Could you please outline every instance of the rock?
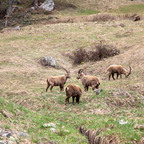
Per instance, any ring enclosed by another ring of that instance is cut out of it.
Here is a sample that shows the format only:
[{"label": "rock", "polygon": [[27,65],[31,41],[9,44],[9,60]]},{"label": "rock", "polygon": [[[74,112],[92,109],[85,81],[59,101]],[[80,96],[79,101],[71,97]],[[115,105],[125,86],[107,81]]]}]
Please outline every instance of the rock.
[{"label": "rock", "polygon": [[50,131],[53,133],[57,132],[56,131],[56,129],[54,128],[50,128]]},{"label": "rock", "polygon": [[13,30],[20,30],[20,26],[18,26],[12,29]]},{"label": "rock", "polygon": [[93,91],[98,95],[98,93],[99,95],[102,90],[103,89],[94,89]]},{"label": "rock", "polygon": [[9,132],[3,132],[2,135],[2,137],[10,137],[11,135],[11,133]]},{"label": "rock", "polygon": [[123,119],[119,121],[120,126],[121,125],[124,125],[128,123],[129,122],[125,121]]},{"label": "rock", "polygon": [[47,127],[52,127],[56,128],[56,125],[53,123],[46,123],[42,126]]},{"label": "rock", "polygon": [[69,133],[69,130],[64,130],[65,133]]},{"label": "rock", "polygon": [[16,139],[12,136],[10,136],[9,140],[13,142],[14,141],[16,141]]},{"label": "rock", "polygon": [[35,7],[31,7],[31,10],[35,10]]},{"label": "rock", "polygon": [[19,132],[18,135],[19,137],[23,137],[24,138],[29,137],[29,134],[28,134],[24,132]]},{"label": "rock", "polygon": [[7,142],[5,141],[0,141],[0,144],[7,144]]},{"label": "rock", "polygon": [[41,65],[45,66],[49,66],[56,67],[56,63],[54,58],[49,56],[46,57],[41,59],[40,61]]},{"label": "rock", "polygon": [[55,5],[53,1],[54,0],[45,0],[44,4],[43,2],[42,5],[39,7],[41,8],[48,11],[52,11],[53,10]]}]

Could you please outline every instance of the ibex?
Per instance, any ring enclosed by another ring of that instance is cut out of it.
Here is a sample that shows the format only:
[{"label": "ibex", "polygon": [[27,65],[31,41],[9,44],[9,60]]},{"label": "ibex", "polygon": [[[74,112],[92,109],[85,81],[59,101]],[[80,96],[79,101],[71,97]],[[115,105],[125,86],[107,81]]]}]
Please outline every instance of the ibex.
[{"label": "ibex", "polygon": [[89,86],[92,87],[92,90],[97,89],[98,89],[100,84],[99,79],[95,76],[87,76],[83,73],[83,69],[80,69],[78,72],[77,80],[78,79],[80,79],[84,87],[85,91],[88,91]]},{"label": "ibex", "polygon": [[66,103],[69,103],[69,99],[71,96],[73,100],[73,104],[74,104],[74,100],[76,97],[76,101],[79,105],[79,101],[82,94],[82,91],[80,87],[76,85],[72,84],[71,84],[67,85],[67,87],[65,89],[66,95],[65,104],[66,106]]},{"label": "ibex", "polygon": [[46,93],[48,89],[50,86],[50,88],[51,93],[52,91],[53,86],[59,86],[61,91],[64,89],[64,85],[66,82],[69,77],[70,79],[70,71],[69,71],[64,68],[63,68],[66,72],[66,74],[61,76],[52,76],[47,79],[47,84]]},{"label": "ibex", "polygon": [[117,76],[117,80],[119,76],[120,74],[120,78],[122,78],[122,74],[124,74],[127,79],[128,77],[131,73],[131,68],[129,65],[130,71],[129,72],[120,65],[110,65],[107,70],[109,73],[109,81],[112,75],[112,77],[115,81],[114,75],[116,72]]}]

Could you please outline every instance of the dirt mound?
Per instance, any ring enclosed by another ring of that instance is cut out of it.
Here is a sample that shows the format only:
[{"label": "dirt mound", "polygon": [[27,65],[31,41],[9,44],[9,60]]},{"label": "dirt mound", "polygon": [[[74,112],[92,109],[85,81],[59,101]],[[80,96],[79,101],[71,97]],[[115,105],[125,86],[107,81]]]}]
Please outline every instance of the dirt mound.
[{"label": "dirt mound", "polygon": [[114,136],[105,136],[105,137],[100,135],[101,132],[106,131],[104,129],[94,130],[95,131],[91,130],[86,130],[85,128],[81,127],[80,126],[79,131],[80,133],[88,138],[88,140],[89,144],[109,144],[114,143],[115,144],[119,144],[119,138],[118,137],[113,135]]}]

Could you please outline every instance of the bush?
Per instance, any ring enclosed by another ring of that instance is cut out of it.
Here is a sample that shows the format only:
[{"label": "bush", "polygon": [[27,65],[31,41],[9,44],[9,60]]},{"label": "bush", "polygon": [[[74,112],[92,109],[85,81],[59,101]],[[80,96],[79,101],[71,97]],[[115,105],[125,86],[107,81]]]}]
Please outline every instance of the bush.
[{"label": "bush", "polygon": [[106,44],[103,44],[101,41],[100,43],[96,44],[98,43],[94,43],[89,49],[91,50],[85,50],[89,48],[80,48],[76,49],[73,53],[73,56],[70,57],[73,61],[74,64],[81,64],[82,62],[93,61],[98,61],[104,59],[102,58],[106,58],[114,56],[120,54],[120,51],[115,48],[114,46]]},{"label": "bush", "polygon": [[78,49],[74,51],[74,56],[72,57],[73,59],[73,63],[76,64],[80,64],[89,58],[88,57],[86,50],[83,48],[78,48]]}]

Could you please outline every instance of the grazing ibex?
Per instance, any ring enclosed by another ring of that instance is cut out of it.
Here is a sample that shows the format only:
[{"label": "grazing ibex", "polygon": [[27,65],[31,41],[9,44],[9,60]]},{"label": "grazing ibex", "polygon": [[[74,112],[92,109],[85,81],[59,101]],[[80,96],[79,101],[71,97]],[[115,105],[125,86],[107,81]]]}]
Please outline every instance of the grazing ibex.
[{"label": "grazing ibex", "polygon": [[66,74],[61,76],[52,76],[47,79],[47,84],[46,93],[49,87],[50,87],[51,93],[52,91],[53,86],[59,86],[61,91],[64,89],[64,85],[66,82],[69,77],[70,79],[70,71],[69,71],[64,68],[63,68],[66,72]]},{"label": "grazing ibex", "polygon": [[74,100],[76,97],[76,101],[79,105],[79,101],[82,94],[82,91],[80,87],[76,85],[72,84],[68,84],[70,85],[67,85],[65,89],[66,95],[65,104],[66,106],[66,103],[69,103],[69,99],[71,96],[73,100],[73,104],[74,104]]},{"label": "grazing ibex", "polygon": [[80,69],[78,72],[77,80],[78,79],[80,79],[84,87],[85,91],[88,91],[89,86],[92,87],[92,90],[97,89],[98,89],[100,84],[99,79],[95,76],[88,76],[84,75],[83,70],[84,69]]},{"label": "grazing ibex", "polygon": [[120,74],[120,78],[122,78],[122,74],[124,74],[127,79],[128,77],[131,73],[131,68],[129,65],[130,71],[129,72],[120,65],[110,65],[107,70],[109,73],[109,81],[112,74],[112,77],[115,81],[114,75],[116,72],[117,76],[117,80],[119,76]]}]

